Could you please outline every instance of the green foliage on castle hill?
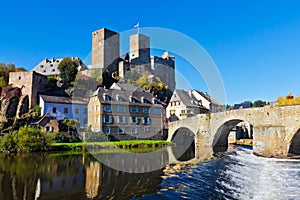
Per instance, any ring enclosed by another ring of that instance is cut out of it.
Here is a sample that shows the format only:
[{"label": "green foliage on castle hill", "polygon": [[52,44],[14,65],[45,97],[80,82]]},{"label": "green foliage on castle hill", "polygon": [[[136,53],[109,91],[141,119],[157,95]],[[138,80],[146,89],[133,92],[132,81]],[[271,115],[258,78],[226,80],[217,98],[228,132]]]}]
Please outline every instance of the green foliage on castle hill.
[{"label": "green foliage on castle hill", "polygon": [[78,72],[79,61],[77,59],[75,60],[71,59],[73,58],[66,57],[60,62],[58,66],[59,74],[60,78],[66,82],[66,83],[70,83],[75,81],[76,77],[76,76]]}]

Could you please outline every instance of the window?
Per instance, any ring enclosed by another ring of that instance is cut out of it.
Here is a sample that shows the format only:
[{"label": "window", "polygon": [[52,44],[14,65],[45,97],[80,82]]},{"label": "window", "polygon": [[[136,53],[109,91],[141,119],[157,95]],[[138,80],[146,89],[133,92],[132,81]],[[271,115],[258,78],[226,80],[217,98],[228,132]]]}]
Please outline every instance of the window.
[{"label": "window", "polygon": [[130,106],[130,112],[133,113],[138,113],[139,111],[138,107],[136,106]]},{"label": "window", "polygon": [[53,72],[55,72],[55,69],[50,70]]},{"label": "window", "polygon": [[151,104],[151,102],[144,98],[143,101],[143,103],[147,104]]},{"label": "window", "polygon": [[77,107],[75,110],[75,114],[78,114],[79,113],[79,109]]},{"label": "window", "polygon": [[132,97],[130,98],[130,102],[135,103],[139,103],[139,102],[136,98]]},{"label": "window", "polygon": [[119,126],[118,133],[120,134],[124,134],[125,133],[125,129],[120,127]]},{"label": "window", "polygon": [[44,73],[46,73],[46,70],[43,70]]},{"label": "window", "polygon": [[184,114],[185,114],[185,110],[181,110],[181,113]]},{"label": "window", "polygon": [[122,112],[122,113],[126,112],[126,106],[118,105],[117,110],[117,112]]},{"label": "window", "polygon": [[84,114],[87,114],[87,108],[84,109]]},{"label": "window", "polygon": [[102,122],[104,123],[108,123],[106,124],[110,123],[109,124],[113,123],[113,117],[109,115],[103,115],[102,118]]},{"label": "window", "polygon": [[191,112],[191,110],[187,110],[187,113],[190,114]]},{"label": "window", "polygon": [[156,99],[154,99],[153,103],[156,104],[160,104],[158,100]]},{"label": "window", "polygon": [[127,119],[126,116],[117,116],[117,123],[120,124],[126,124],[127,123]]},{"label": "window", "polygon": [[56,113],[56,107],[53,107],[52,109],[52,113]]},{"label": "window", "polygon": [[180,101],[179,102],[178,100],[177,105],[180,105]]},{"label": "window", "polygon": [[99,123],[100,121],[100,116],[96,116],[95,119],[95,123]]},{"label": "window", "polygon": [[43,65],[40,65],[40,68],[43,68]]},{"label": "window", "polygon": [[144,131],[147,132],[149,132],[149,127],[144,127]]},{"label": "window", "polygon": [[138,117],[135,117],[131,116],[130,119],[130,123],[135,124],[139,124],[139,122]]},{"label": "window", "polygon": [[100,111],[100,106],[98,105],[96,105],[96,111]]},{"label": "window", "polygon": [[20,80],[23,78],[20,76],[17,78]]},{"label": "window", "polygon": [[104,95],[104,100],[107,101],[111,101],[111,97],[108,95]]},{"label": "window", "polygon": [[68,114],[68,108],[64,108],[64,114]]},{"label": "window", "polygon": [[149,125],[151,122],[150,117],[142,117],[142,124],[144,124]]},{"label": "window", "polygon": [[132,135],[133,134],[137,134],[137,127],[132,127],[131,130]]},{"label": "window", "polygon": [[146,114],[150,114],[150,108],[148,107],[143,107],[142,109],[142,113]]},{"label": "window", "polygon": [[110,105],[103,105],[103,112],[112,112],[112,106]]},{"label": "window", "polygon": [[153,113],[159,115],[162,113],[162,109],[158,108],[154,108]]},{"label": "window", "polygon": [[106,126],[103,126],[103,133],[106,134],[110,134],[110,127]]}]

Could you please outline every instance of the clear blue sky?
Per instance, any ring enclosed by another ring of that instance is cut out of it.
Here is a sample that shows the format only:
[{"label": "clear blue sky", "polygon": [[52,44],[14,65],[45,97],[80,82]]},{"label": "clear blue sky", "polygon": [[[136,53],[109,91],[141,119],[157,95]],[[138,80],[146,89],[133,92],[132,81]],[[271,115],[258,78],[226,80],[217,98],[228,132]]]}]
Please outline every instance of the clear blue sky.
[{"label": "clear blue sky", "polygon": [[[218,67],[223,79],[227,96],[227,102],[231,104],[246,100],[262,99],[273,102],[280,95],[284,95],[290,92],[295,95],[300,95],[300,5],[299,1],[232,0],[220,1],[213,0],[201,1],[150,1],[104,1],[112,3],[103,3],[99,0],[75,1],[52,0],[38,1],[1,1],[0,22],[0,62],[9,63],[14,63],[19,67],[30,69],[43,59],[49,57],[77,56],[83,59],[91,52],[91,32],[102,27],[106,27],[119,32],[131,29],[138,20],[142,27],[162,27],[172,29],[183,33],[191,37],[201,44],[210,55]],[[207,90],[195,80],[191,80],[192,87],[202,90]],[[178,70],[184,71],[184,63],[180,62],[176,66]]]}]

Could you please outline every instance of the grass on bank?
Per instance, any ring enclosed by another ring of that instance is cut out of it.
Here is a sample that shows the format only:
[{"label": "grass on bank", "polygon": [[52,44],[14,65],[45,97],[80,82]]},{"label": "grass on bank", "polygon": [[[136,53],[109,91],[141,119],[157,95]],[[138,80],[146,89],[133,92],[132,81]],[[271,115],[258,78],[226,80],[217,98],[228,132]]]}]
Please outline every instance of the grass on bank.
[{"label": "grass on bank", "polygon": [[[162,140],[125,140],[123,141],[102,142],[86,142],[66,143],[60,143],[56,142],[51,144],[51,150],[55,150],[59,151],[64,150],[82,150],[85,146],[85,148],[98,149],[115,149],[119,148],[124,149],[155,149],[164,147],[171,144],[170,142]],[[138,152],[140,151],[135,151]]]}]

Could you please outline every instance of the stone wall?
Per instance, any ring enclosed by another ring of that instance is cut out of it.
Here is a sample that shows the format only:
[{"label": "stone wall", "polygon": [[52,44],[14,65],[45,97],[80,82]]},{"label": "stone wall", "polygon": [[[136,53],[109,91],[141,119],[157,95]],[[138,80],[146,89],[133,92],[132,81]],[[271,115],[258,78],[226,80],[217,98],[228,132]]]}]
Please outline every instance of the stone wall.
[{"label": "stone wall", "polygon": [[29,100],[29,107],[31,108],[38,104],[38,94],[42,92],[45,92],[47,81],[47,77],[36,72],[32,71],[27,71],[29,72],[10,72],[9,75],[9,84],[11,84],[16,87],[22,88],[23,85],[22,93],[24,96],[28,94]]}]

